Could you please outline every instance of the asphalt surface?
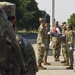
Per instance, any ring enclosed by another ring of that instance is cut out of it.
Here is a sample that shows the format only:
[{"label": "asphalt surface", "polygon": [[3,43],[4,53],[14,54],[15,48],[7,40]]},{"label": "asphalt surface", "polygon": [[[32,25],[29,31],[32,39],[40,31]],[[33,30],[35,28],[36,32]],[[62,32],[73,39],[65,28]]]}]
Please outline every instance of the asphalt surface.
[{"label": "asphalt surface", "polygon": [[37,33],[28,33],[26,34],[18,34],[21,36],[27,39],[31,44],[35,44],[36,42],[37,37]]},{"label": "asphalt surface", "polygon": [[37,39],[37,33],[28,33],[24,34],[18,34],[27,39]]}]

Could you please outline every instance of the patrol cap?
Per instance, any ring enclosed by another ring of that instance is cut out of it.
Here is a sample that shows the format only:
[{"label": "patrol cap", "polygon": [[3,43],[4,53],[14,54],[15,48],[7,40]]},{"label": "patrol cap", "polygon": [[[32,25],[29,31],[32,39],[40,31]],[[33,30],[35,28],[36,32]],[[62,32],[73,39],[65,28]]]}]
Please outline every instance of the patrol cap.
[{"label": "patrol cap", "polygon": [[57,22],[56,20],[55,25],[58,25],[58,21]]},{"label": "patrol cap", "polygon": [[45,22],[45,18],[39,18],[39,21],[42,22],[42,21]]},{"label": "patrol cap", "polygon": [[66,28],[70,28],[73,29],[72,25],[67,25]]},{"label": "patrol cap", "polygon": [[66,24],[66,22],[62,22],[62,24]]},{"label": "patrol cap", "polygon": [[5,12],[8,17],[11,16],[15,16],[16,5],[14,3],[6,2],[0,2],[0,8],[2,8]]},{"label": "patrol cap", "polygon": [[50,24],[48,23],[45,24],[46,27],[50,27]]},{"label": "patrol cap", "polygon": [[61,25],[64,27],[65,27],[68,25],[66,24]]}]

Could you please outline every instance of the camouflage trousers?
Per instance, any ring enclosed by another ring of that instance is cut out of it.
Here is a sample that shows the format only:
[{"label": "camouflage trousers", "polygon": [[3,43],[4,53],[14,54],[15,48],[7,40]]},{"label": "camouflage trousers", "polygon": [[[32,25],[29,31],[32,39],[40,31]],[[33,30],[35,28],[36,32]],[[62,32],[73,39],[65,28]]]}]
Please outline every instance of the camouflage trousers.
[{"label": "camouflage trousers", "polygon": [[42,63],[43,61],[44,56],[44,52],[46,48],[44,47],[40,47],[42,46],[38,45],[38,63]]},{"label": "camouflage trousers", "polygon": [[47,62],[47,58],[49,49],[49,45],[47,45],[44,51],[44,56],[43,60],[45,61],[46,60]]},{"label": "camouflage trousers", "polygon": [[71,67],[72,66],[73,66],[74,59],[73,54],[74,48],[71,50],[69,50],[69,45],[68,48],[68,59]]},{"label": "camouflage trousers", "polygon": [[60,55],[61,43],[60,39],[59,39],[56,37],[52,37],[52,48],[54,57],[59,57]]},{"label": "camouflage trousers", "polygon": [[62,53],[65,61],[68,61],[68,51],[65,43],[62,43]]}]

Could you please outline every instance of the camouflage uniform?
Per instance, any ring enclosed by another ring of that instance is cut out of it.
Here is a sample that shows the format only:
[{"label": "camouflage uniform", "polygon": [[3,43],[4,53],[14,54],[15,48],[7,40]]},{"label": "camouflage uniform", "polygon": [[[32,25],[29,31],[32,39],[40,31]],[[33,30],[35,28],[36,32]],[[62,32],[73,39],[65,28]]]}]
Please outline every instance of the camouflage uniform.
[{"label": "camouflage uniform", "polygon": [[40,46],[43,44],[45,45],[45,41],[46,37],[45,32],[45,27],[41,25],[40,26],[38,30],[38,32],[37,42],[38,46],[38,62],[41,63],[43,62],[43,58],[44,54],[45,46],[43,47]]},{"label": "camouflage uniform", "polygon": [[0,38],[3,40],[0,40],[0,50],[1,52],[0,53],[3,53],[1,54],[0,55],[0,70],[2,75],[20,75],[21,69],[24,73],[25,68],[25,64],[22,52],[16,39],[15,33],[14,32],[9,22],[8,22],[6,14],[1,10],[3,9],[0,9],[0,16],[1,14],[0,19],[0,27],[2,28],[0,34]]},{"label": "camouflage uniform", "polygon": [[[45,44],[45,37],[46,39],[45,30],[45,25],[44,27],[45,23],[44,25],[41,23],[38,29],[38,35],[37,39],[38,49],[38,68],[41,69],[41,68],[44,69],[46,68],[43,68],[41,64],[42,64],[44,55],[44,50],[46,49]],[[44,21],[43,19],[44,23],[46,22]]]},{"label": "camouflage uniform", "polygon": [[67,46],[67,38],[66,40],[67,36],[67,30],[64,30],[63,28],[62,33],[62,53],[64,58],[64,62],[65,64],[63,65],[69,65],[68,59],[68,55]]},{"label": "camouflage uniform", "polygon": [[[2,27],[1,34],[0,32],[1,35],[1,37],[4,41],[5,39],[5,41],[1,43],[4,43],[3,47],[4,45],[4,49],[1,45],[0,47],[1,49],[0,50],[2,50],[3,52],[2,53],[3,57],[2,57],[3,59],[5,55],[6,55],[6,59],[7,58],[5,62],[6,63],[2,68],[0,65],[1,74],[4,75],[20,75],[21,72],[25,72],[25,64],[23,55],[19,45],[16,39],[16,36],[14,31],[11,26],[11,22],[8,21],[9,16],[11,18],[13,16],[15,16],[15,11],[16,7],[15,9],[16,5],[15,4],[7,2],[0,2],[0,6],[2,9],[0,9],[0,27]],[[5,54],[3,54],[4,50],[8,51],[6,53],[8,54],[3,55]],[[6,42],[6,46],[5,43],[5,42]],[[0,64],[1,66],[1,61]],[[3,11],[1,10],[3,9]]]},{"label": "camouflage uniform", "polygon": [[45,26],[46,31],[45,29],[45,32],[46,36],[45,40],[45,44],[46,48],[44,51],[44,65],[50,65],[50,63],[47,63],[47,58],[49,49],[50,39],[50,35],[47,33],[51,30],[49,30],[49,25],[47,23]]},{"label": "camouflage uniform", "polygon": [[[55,61],[59,61],[60,52],[61,46],[61,37],[57,36],[53,36],[52,39],[52,47],[54,59]],[[56,34],[58,35],[57,32]]]},{"label": "camouflage uniform", "polygon": [[68,58],[70,62],[70,67],[66,69],[68,69],[73,68],[73,64],[74,58],[73,57],[74,45],[74,36],[73,38],[74,34],[72,30],[69,30],[67,33],[67,44],[68,54]]},{"label": "camouflage uniform", "polygon": [[[57,37],[52,37],[52,47],[53,53],[55,60],[55,61],[59,61],[59,59],[58,59],[60,55],[60,46],[61,48],[60,39]],[[59,40],[58,41],[58,39],[59,39]]]}]

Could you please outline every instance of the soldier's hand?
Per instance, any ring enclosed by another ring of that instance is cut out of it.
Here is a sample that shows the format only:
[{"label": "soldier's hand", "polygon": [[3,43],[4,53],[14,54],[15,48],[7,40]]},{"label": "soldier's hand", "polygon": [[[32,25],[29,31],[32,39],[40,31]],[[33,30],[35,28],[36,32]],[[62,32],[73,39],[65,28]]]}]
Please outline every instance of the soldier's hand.
[{"label": "soldier's hand", "polygon": [[67,35],[63,34],[62,33],[62,37],[65,37]]},{"label": "soldier's hand", "polygon": [[71,47],[69,47],[69,50],[73,50],[73,48]]},{"label": "soldier's hand", "polygon": [[73,43],[70,41],[67,43],[70,45]]},{"label": "soldier's hand", "polygon": [[52,33],[49,32],[46,34],[50,35]]},{"label": "soldier's hand", "polygon": [[45,47],[45,44],[42,44],[41,47]]}]

